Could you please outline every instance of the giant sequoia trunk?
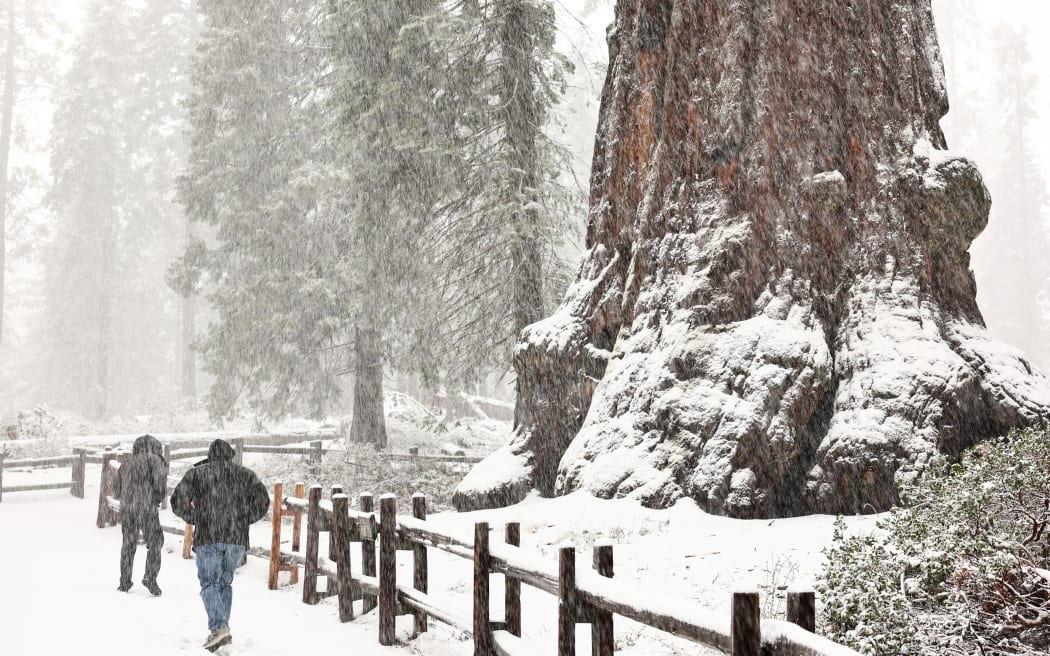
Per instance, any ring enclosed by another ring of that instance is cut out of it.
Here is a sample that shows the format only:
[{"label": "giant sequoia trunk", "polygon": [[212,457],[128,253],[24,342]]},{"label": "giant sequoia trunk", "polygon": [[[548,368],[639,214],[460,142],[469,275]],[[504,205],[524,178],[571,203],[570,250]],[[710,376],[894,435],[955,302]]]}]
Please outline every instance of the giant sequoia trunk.
[{"label": "giant sequoia trunk", "polygon": [[688,495],[710,512],[742,517],[883,510],[898,500],[895,476],[918,476],[938,454],[954,455],[977,440],[1050,417],[1048,384],[1017,352],[990,340],[977,305],[967,249],[986,224],[990,200],[974,164],[948,153],[938,122],[948,107],[929,0],[619,0],[610,36],[610,58],[593,164],[587,256],[559,311],[527,329],[516,351],[518,394],[515,441],[470,472],[454,498],[460,509],[510,504],[534,487],[547,496],[584,489],[602,497],[631,496],[658,508]]}]

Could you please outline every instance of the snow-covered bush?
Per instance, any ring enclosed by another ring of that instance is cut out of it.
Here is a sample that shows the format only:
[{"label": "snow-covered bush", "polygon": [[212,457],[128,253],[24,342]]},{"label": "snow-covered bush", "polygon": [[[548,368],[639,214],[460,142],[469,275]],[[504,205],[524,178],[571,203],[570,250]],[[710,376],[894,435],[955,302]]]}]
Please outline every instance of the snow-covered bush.
[{"label": "snow-covered bush", "polygon": [[1050,496],[1050,433],[1028,429],[978,446],[965,453],[959,464],[936,463],[921,481],[901,484],[904,507],[891,511],[870,535],[846,536],[843,523],[838,523],[818,586],[822,607],[822,624],[829,637],[871,655],[967,655],[1046,654],[1050,644]]}]

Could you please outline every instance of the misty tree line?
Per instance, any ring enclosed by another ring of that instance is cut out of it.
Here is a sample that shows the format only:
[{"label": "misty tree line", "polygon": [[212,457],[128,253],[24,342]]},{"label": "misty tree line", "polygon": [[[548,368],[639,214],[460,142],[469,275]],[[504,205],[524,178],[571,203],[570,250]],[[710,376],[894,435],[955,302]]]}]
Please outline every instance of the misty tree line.
[{"label": "misty tree line", "polygon": [[1034,138],[1032,129],[1039,117],[1036,95],[1036,77],[1026,31],[1001,24],[991,31],[982,28],[975,0],[934,0],[938,32],[945,63],[951,108],[945,120],[950,149],[975,158],[993,198],[989,226],[971,249],[977,277],[978,300],[987,325],[999,338],[1020,349],[1044,370],[1050,370],[1050,321],[1050,233],[1047,229],[1047,182],[1033,151]]},{"label": "misty tree line", "polygon": [[[432,388],[458,389],[490,371],[505,372],[520,328],[543,317],[563,291],[568,275],[561,249],[582,207],[579,189],[566,184],[570,155],[548,136],[558,128],[552,109],[562,96],[571,64],[555,48],[554,8],[549,0],[375,1],[365,0],[149,0],[133,5],[97,0],[89,3],[67,72],[54,88],[55,115],[47,148],[52,178],[45,195],[55,226],[34,248],[45,273],[39,332],[30,348],[45,371],[37,371],[38,396],[93,417],[148,405],[160,382],[179,377],[183,394],[196,396],[198,365],[208,377],[208,410],[217,420],[232,415],[240,403],[270,418],[298,412],[322,417],[352,394],[355,438],[383,442],[382,380],[393,371],[419,378]],[[7,14],[19,17],[35,3],[11,2]],[[178,349],[177,371],[172,371],[171,349]]]},{"label": "misty tree line", "polygon": [[[87,1],[84,21],[66,60],[57,55],[73,37],[56,18],[54,0],[0,0],[0,245],[0,398],[46,401],[92,416],[142,409],[174,390],[192,398],[207,389],[213,416],[229,416],[238,400],[265,414],[324,412],[343,398],[371,409],[371,425],[355,427],[356,434],[376,433],[381,377],[400,372],[452,390],[490,368],[505,372],[519,328],[549,311],[566,286],[567,271],[558,256],[572,216],[582,215],[577,191],[565,188],[566,156],[548,136],[559,132],[551,109],[564,92],[567,61],[554,47],[550,0],[479,0],[390,2],[185,0]],[[1050,364],[1046,317],[1048,290],[1045,180],[1034,159],[1030,129],[1037,116],[1032,81],[1034,73],[1024,36],[1005,27],[986,40],[973,0],[934,0],[953,110],[947,118],[950,146],[975,155],[994,196],[990,227],[973,248],[983,313],[993,330],[1045,368]],[[31,306],[30,323],[16,334],[6,319],[12,293]],[[42,94],[56,110],[49,137],[40,140],[33,109]],[[32,267],[41,285],[11,289],[11,267]]]}]

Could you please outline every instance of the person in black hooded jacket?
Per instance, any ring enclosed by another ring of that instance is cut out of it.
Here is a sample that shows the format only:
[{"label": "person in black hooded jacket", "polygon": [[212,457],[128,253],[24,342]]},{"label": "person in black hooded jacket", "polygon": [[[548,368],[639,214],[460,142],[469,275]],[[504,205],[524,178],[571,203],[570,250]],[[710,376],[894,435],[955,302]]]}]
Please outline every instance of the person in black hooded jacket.
[{"label": "person in black hooded jacket", "polygon": [[270,502],[268,491],[253,471],[233,462],[234,450],[227,442],[217,438],[210,446],[207,460],[197,464],[186,473],[173,492],[170,501],[172,512],[194,527],[193,548],[195,553],[202,598],[208,618],[209,635],[204,644],[205,648],[213,650],[231,641],[228,624],[232,602],[232,583],[234,572],[245,553],[248,543],[248,526],[265,516]]},{"label": "person in black hooded jacket", "polygon": [[147,549],[147,556],[143,584],[155,596],[162,594],[157,582],[161,561],[161,549],[163,545],[163,535],[157,510],[166,492],[167,466],[160,454],[162,450],[161,442],[150,435],[142,435],[134,441],[132,456],[118,469],[114,485],[114,497],[120,499],[120,518],[123,538],[120,559],[120,581],[118,590],[127,592],[132,586],[131,578],[134,558],[137,548],[139,530],[143,533]]}]

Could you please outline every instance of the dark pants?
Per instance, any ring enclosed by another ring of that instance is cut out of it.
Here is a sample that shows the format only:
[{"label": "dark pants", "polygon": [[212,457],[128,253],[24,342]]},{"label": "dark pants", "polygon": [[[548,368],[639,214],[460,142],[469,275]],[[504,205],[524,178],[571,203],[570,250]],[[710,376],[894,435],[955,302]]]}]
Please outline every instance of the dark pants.
[{"label": "dark pants", "polygon": [[158,513],[155,509],[142,512],[121,514],[121,521],[123,537],[120,559],[120,572],[121,582],[127,583],[131,582],[133,562],[137,546],[139,530],[143,533],[147,549],[147,554],[144,580],[155,581],[159,572],[161,561],[161,549],[163,545],[163,533],[160,525]]}]

